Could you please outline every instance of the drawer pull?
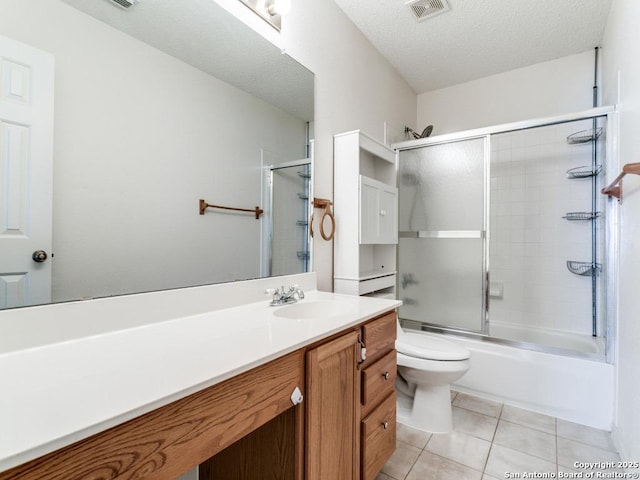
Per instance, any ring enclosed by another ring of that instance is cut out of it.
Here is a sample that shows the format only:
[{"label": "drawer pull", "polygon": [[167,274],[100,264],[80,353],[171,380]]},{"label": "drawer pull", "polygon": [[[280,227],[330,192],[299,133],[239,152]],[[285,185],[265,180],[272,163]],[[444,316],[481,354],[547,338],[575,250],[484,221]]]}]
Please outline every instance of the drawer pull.
[{"label": "drawer pull", "polygon": [[388,427],[388,421],[383,421],[381,424],[382,428],[386,430]]},{"label": "drawer pull", "polygon": [[387,371],[385,371],[382,375],[382,377],[386,380],[388,380],[390,377],[390,373]]}]

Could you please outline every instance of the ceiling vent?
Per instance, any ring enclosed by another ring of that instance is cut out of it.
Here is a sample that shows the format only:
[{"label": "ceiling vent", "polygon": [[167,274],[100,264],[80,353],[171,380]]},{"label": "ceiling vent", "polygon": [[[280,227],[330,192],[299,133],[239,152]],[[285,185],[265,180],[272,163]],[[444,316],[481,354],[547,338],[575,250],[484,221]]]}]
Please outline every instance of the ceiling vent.
[{"label": "ceiling vent", "polygon": [[406,3],[416,20],[419,22],[425,21],[427,19],[450,10],[450,8],[446,0],[408,0]]},{"label": "ceiling vent", "polygon": [[110,0],[110,2],[122,8],[127,9],[135,5],[135,4],[139,3],[139,0]]}]

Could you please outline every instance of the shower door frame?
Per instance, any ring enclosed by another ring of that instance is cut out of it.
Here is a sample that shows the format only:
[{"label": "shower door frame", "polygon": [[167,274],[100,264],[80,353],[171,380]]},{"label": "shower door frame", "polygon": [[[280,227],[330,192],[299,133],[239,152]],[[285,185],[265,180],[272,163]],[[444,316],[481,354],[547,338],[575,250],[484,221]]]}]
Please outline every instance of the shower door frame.
[{"label": "shower door frame", "polygon": [[[486,341],[549,353],[556,353],[583,358],[600,359],[601,355],[561,349],[554,347],[489,336],[489,287],[490,269],[489,263],[490,229],[488,222],[490,203],[490,183],[491,135],[520,131],[591,119],[604,118],[607,135],[605,147],[606,156],[605,181],[615,176],[620,168],[618,145],[618,113],[615,105],[594,108],[574,113],[502,124],[419,139],[395,143],[390,146],[396,150],[396,171],[399,172],[400,162],[400,155],[402,151],[472,139],[485,138],[485,200],[484,211],[485,233],[483,295],[484,316],[481,333],[431,324],[422,324],[428,330],[466,336]],[[618,234],[620,213],[617,202],[608,201],[606,207],[605,223],[604,227],[606,242],[605,248],[606,262],[603,267],[603,274],[605,278],[605,306],[603,323],[604,327],[605,353],[604,357],[608,363],[614,363],[615,357],[614,341],[618,314],[618,289],[617,284],[619,265],[619,241]]]},{"label": "shower door frame", "polygon": [[[490,167],[491,139],[489,134],[480,134],[456,138],[439,140],[436,136],[430,142],[407,148],[397,148],[396,167],[398,174],[400,166],[400,152],[402,151],[440,145],[444,145],[473,140],[483,140],[483,177],[482,181],[483,193],[483,212],[482,229],[478,232],[478,236],[473,235],[475,231],[462,230],[448,231],[408,232],[409,233],[416,233],[416,238],[437,238],[444,239],[479,238],[482,242],[482,279],[481,292],[483,292],[480,316],[480,330],[475,330],[448,326],[437,324],[425,324],[439,330],[476,335],[489,336],[489,320],[488,302],[489,280],[489,243]],[[398,246],[398,252],[397,264],[399,269],[400,262]]]}]

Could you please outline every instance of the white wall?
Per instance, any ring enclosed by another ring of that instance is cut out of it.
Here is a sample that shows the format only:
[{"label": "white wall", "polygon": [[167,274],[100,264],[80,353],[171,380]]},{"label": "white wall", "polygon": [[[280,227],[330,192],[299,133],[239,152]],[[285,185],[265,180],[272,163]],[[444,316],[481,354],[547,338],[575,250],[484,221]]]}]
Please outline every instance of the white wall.
[{"label": "white wall", "polygon": [[0,34],[55,54],[54,240],[53,295],[55,300],[148,290],[260,276],[260,223],[249,216],[218,213],[198,214],[198,198],[224,205],[250,208],[261,203],[261,148],[280,155],[282,161],[298,159],[304,155],[305,131],[304,122],[207,74],[111,28],[57,0],[3,0],[0,18]]},{"label": "white wall", "polygon": [[[620,241],[620,277],[618,335],[618,419],[614,437],[622,458],[626,460],[636,460],[640,458],[640,348],[640,297],[637,292],[640,281],[640,197],[640,177],[631,175],[624,179],[624,200],[620,207],[621,220]],[[619,145],[620,163],[640,162],[640,68],[640,3],[635,0],[616,0],[612,5],[603,43],[603,98],[606,103],[618,103],[620,127]],[[608,172],[609,178],[613,177],[619,172]]]},{"label": "white wall", "polygon": [[[383,142],[385,121],[395,132],[416,121],[416,95],[408,85],[331,0],[315,1],[293,2],[292,12],[283,19],[283,44],[288,53],[316,73],[314,184],[314,196],[333,199],[333,134],[358,129]],[[314,269],[317,273],[319,290],[332,290],[332,245],[317,236],[314,242]],[[341,231],[338,223],[336,236]]]},{"label": "white wall", "polygon": [[521,120],[551,116],[584,110],[592,107],[592,96],[594,61],[594,51],[590,50],[582,53],[514,70],[446,88],[424,93],[418,96],[417,130],[421,131],[428,124],[434,124],[433,136],[441,134]]}]

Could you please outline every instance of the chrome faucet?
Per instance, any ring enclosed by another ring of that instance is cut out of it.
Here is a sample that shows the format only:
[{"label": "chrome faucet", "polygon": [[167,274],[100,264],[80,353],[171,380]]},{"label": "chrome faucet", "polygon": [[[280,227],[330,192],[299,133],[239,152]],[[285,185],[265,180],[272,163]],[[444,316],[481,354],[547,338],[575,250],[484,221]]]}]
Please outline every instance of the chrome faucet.
[{"label": "chrome faucet", "polygon": [[281,287],[281,289],[268,289],[266,293],[271,293],[273,296],[270,306],[280,306],[295,303],[299,300],[304,299],[304,294],[303,290],[296,285],[289,287],[286,291],[284,286]]}]

